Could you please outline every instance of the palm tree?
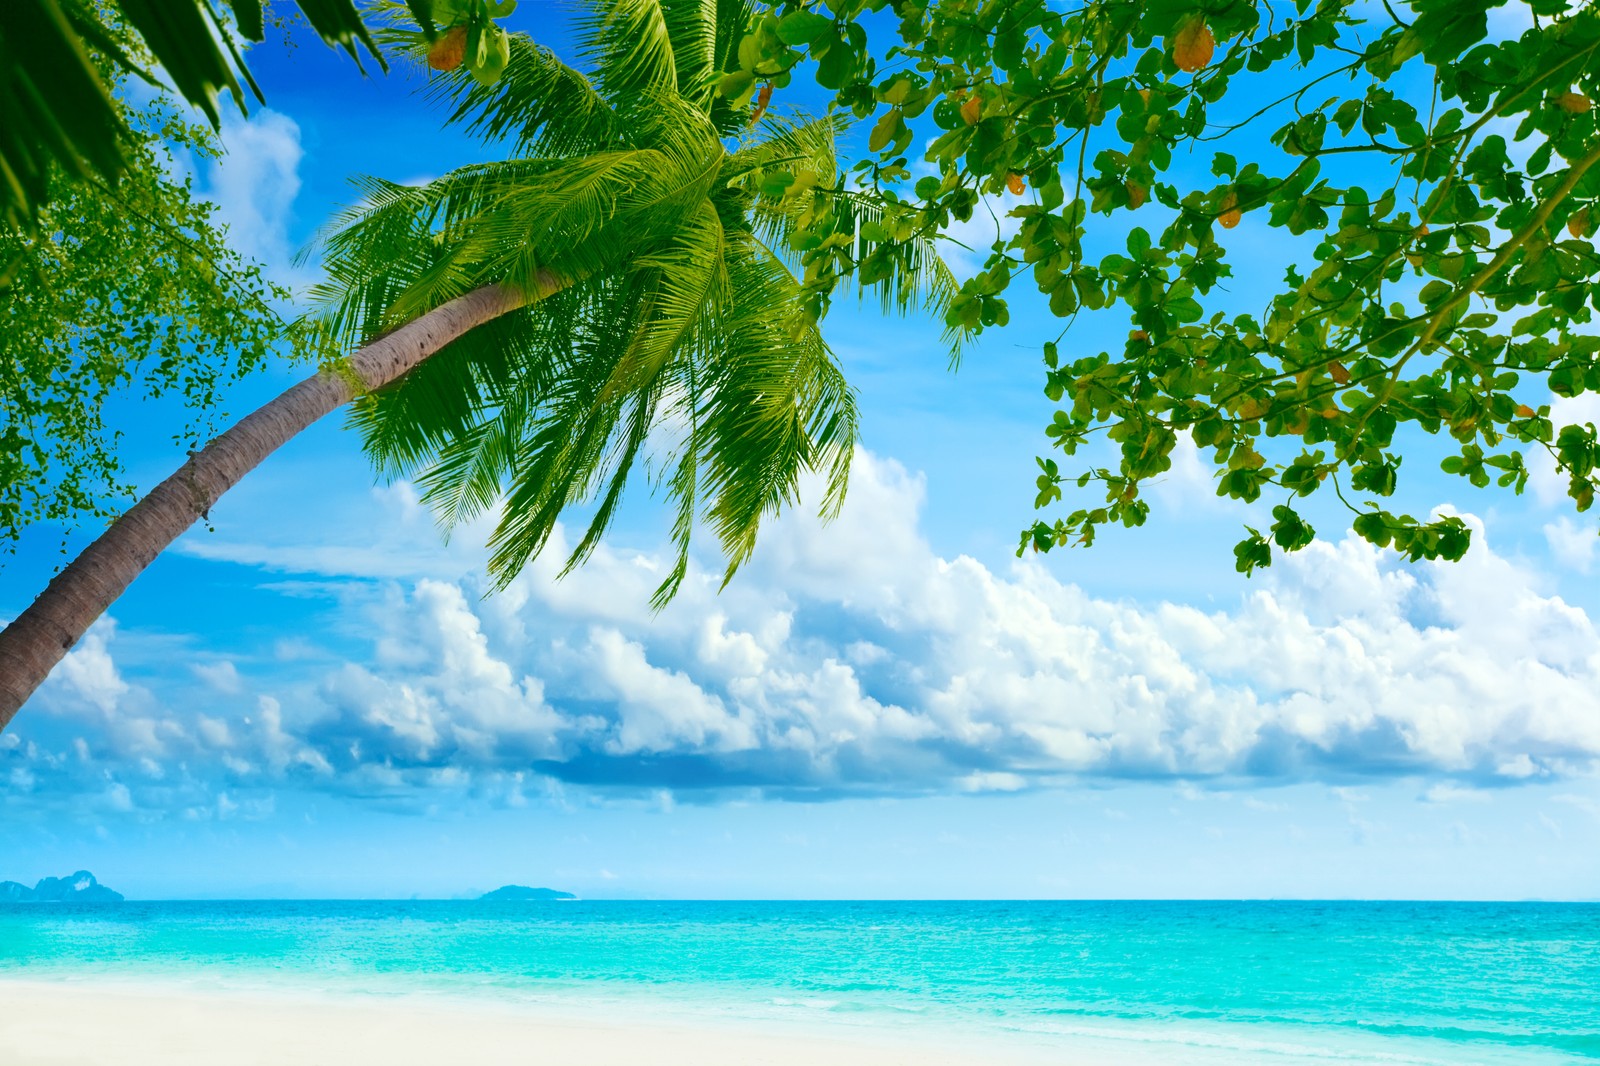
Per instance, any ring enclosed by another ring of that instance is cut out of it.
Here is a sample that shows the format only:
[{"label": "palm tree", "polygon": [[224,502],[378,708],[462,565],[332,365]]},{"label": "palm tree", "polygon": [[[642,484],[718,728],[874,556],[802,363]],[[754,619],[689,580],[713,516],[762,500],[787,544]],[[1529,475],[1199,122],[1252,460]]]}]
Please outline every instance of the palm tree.
[{"label": "palm tree", "polygon": [[496,144],[510,143],[514,159],[468,167],[419,188],[367,180],[364,203],[337,219],[324,243],[327,274],[315,327],[338,352],[355,349],[227,430],[111,525],[0,636],[0,729],[60,659],[142,570],[247,472],[313,421],[354,400],[356,424],[381,471],[417,476],[444,524],[497,508],[489,569],[502,585],[539,551],[568,505],[593,504],[592,516],[567,565],[580,563],[602,537],[642,453],[654,455],[675,514],[676,565],[655,595],[661,605],[685,577],[691,532],[704,521],[725,552],[728,578],[750,554],[761,521],[795,500],[801,475],[816,470],[826,478],[825,515],[842,502],[858,424],[853,394],[818,330],[819,287],[800,281],[790,237],[802,223],[830,222],[834,236],[804,252],[811,273],[826,276],[833,256],[855,256],[889,308],[944,307],[954,292],[951,276],[929,242],[909,233],[884,201],[845,186],[835,163],[835,122],[767,119],[753,127],[750,113],[717,93],[752,15],[748,0],[593,0],[579,27],[578,44],[592,71],[586,76],[526,38],[516,38],[505,77],[489,88],[457,72],[438,89],[456,105],[452,118]]}]

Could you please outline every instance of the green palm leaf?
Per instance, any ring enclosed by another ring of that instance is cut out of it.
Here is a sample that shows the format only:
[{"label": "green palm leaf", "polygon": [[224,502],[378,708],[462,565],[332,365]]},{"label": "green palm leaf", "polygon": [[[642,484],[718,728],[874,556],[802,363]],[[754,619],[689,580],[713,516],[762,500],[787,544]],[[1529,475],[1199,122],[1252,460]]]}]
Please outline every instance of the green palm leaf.
[{"label": "green palm leaf", "polygon": [[368,179],[357,185],[363,202],[340,217],[322,239],[327,274],[317,326],[343,350],[477,287],[494,282],[522,289],[527,306],[461,337],[396,384],[361,399],[353,417],[379,470],[415,479],[444,527],[492,513],[489,571],[503,586],[546,546],[563,516],[580,513],[586,521],[565,564],[570,570],[597,548],[629,486],[653,470],[673,512],[675,559],[654,600],[664,605],[687,575],[693,533],[703,527],[719,542],[729,579],[750,556],[763,523],[797,501],[805,477],[819,474],[827,488],[820,509],[831,517],[842,503],[858,431],[856,399],[816,323],[805,250],[793,245],[802,223],[827,217],[838,234],[831,247],[878,264],[876,282],[886,310],[943,309],[955,291],[954,281],[928,239],[894,233],[893,209],[866,192],[843,187],[836,158],[837,121],[769,118],[755,127],[715,89],[752,17],[745,0],[605,0],[589,5],[579,25],[581,72],[521,36],[512,41],[513,63],[498,84],[486,88],[459,74],[438,80],[432,92],[452,105],[450,120],[518,152],[517,158],[462,169],[417,188]]}]

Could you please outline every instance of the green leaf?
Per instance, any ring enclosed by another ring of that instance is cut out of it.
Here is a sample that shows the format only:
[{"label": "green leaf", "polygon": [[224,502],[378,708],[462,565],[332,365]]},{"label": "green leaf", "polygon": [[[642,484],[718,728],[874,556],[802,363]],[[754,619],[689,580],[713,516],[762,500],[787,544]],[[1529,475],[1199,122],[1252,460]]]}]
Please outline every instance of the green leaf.
[{"label": "green leaf", "polygon": [[869,151],[880,152],[896,140],[903,125],[903,119],[898,109],[893,108],[883,114],[875,124],[869,137],[868,145]]},{"label": "green leaf", "polygon": [[784,16],[778,23],[777,36],[784,44],[791,45],[809,44],[832,29],[834,25],[833,20],[811,11],[795,10]]},{"label": "green leaf", "polygon": [[240,35],[249,40],[259,42],[264,40],[264,29],[261,0],[229,0],[230,7],[234,15],[236,25]]},{"label": "green leaf", "polygon": [[1272,554],[1270,545],[1255,529],[1249,529],[1251,536],[1237,544],[1234,549],[1236,571],[1249,576],[1257,569],[1270,567],[1272,563]]}]

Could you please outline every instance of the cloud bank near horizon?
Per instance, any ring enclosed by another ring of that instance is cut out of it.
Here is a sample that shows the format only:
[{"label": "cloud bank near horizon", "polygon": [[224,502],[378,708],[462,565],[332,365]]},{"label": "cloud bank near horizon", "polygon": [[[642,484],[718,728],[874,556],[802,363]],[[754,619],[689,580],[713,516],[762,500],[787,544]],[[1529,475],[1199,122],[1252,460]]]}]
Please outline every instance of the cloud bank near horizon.
[{"label": "cloud bank near horizon", "polygon": [[333,596],[362,638],[363,654],[337,661],[312,656],[294,667],[202,655],[180,666],[106,620],[92,631],[0,744],[9,804],[145,816],[230,817],[266,812],[283,790],[354,795],[417,809],[449,792],[510,805],[577,789],[615,797],[663,792],[699,802],[756,795],[796,799],[1023,790],[1087,781],[1174,779],[1232,787],[1415,776],[1484,787],[1591,774],[1600,766],[1600,635],[1587,613],[1539,590],[1539,578],[1489,549],[1481,533],[1464,563],[1403,567],[1357,540],[1316,544],[1251,583],[1227,610],[1100,600],[1026,559],[998,572],[969,557],[941,558],[918,532],[923,483],[895,463],[862,452],[845,514],[829,527],[800,512],[773,525],[749,568],[720,596],[715,572],[695,571],[678,601],[658,616],[646,606],[667,554],[604,549],[580,572],[556,582],[560,544],[502,594],[484,599],[471,529],[445,551],[406,486],[375,496],[388,513],[378,544],[269,549],[211,538],[183,542],[188,554],[262,566],[296,594]]}]

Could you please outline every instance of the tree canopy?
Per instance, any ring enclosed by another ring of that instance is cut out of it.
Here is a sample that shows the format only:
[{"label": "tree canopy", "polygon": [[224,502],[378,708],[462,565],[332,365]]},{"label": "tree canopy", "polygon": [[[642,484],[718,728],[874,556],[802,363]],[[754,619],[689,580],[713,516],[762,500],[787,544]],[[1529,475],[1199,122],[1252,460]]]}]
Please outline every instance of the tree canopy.
[{"label": "tree canopy", "polygon": [[117,394],[146,399],[174,396],[190,416],[172,426],[173,439],[186,447],[207,439],[224,413],[221,401],[228,385],[288,346],[286,324],[278,312],[290,295],[263,276],[260,266],[231,249],[211,203],[198,196],[184,170],[189,156],[206,160],[218,150],[208,128],[191,123],[158,101],[140,109],[118,104],[126,166],[119,181],[73,180],[57,168],[32,232],[0,226],[0,258],[10,284],[0,287],[0,551],[11,551],[24,528],[45,520],[69,527],[88,517],[109,517],[121,511],[131,494],[118,448],[119,433],[106,405]]},{"label": "tree canopy", "polygon": [[[72,527],[84,519],[114,517],[132,496],[107,405],[117,395],[179,398],[189,418],[172,426],[173,441],[196,448],[227,415],[221,404],[228,385],[275,355],[306,354],[284,316],[291,295],[230,247],[212,205],[193,190],[186,168],[217,156],[218,93],[227,89],[243,107],[241,83],[253,85],[229,33],[262,39],[262,0],[233,0],[231,26],[210,1],[19,0],[0,8],[0,189],[0,552],[13,549],[23,529],[42,521]],[[492,21],[511,12],[515,0],[416,0],[407,8],[428,51],[454,50],[453,57],[429,56],[435,68],[464,70],[478,84],[491,86],[504,70],[508,36]],[[382,61],[379,46],[349,0],[307,0],[301,6],[318,34],[355,52],[360,42]],[[129,81],[151,81],[159,68],[172,80],[171,92],[128,92]],[[185,119],[180,99],[195,105],[204,121]]]},{"label": "tree canopy", "polygon": [[[729,578],[751,552],[761,523],[797,500],[801,475],[815,471],[827,484],[823,510],[831,514],[842,501],[857,434],[855,397],[804,302],[790,245],[799,228],[864,251],[886,206],[874,192],[842,188],[834,152],[838,119],[754,114],[716,91],[753,13],[749,0],[593,0],[575,25],[576,67],[525,35],[512,35],[503,78],[487,81],[462,69],[432,83],[451,119],[512,158],[470,166],[418,187],[366,179],[361,204],[332,222],[322,261],[329,278],[313,292],[326,305],[318,321],[333,349],[348,350],[484,284],[507,284],[541,297],[469,333],[395,383],[359,399],[355,418],[377,467],[389,475],[414,477],[446,526],[488,511],[495,515],[488,570],[503,585],[542,549],[563,514],[589,503],[588,523],[566,562],[570,569],[596,548],[636,472],[651,458],[674,513],[675,560],[655,595],[664,604],[686,575],[691,532],[705,522],[725,554]],[[945,311],[955,294],[954,279],[928,239],[895,244],[881,282],[886,309]],[[437,47],[402,25],[380,39],[432,59]]]},{"label": "tree canopy", "polygon": [[[964,283],[947,316],[951,326],[973,332],[1007,323],[1009,287],[1031,280],[1062,322],[1060,334],[1042,339],[1044,393],[1060,405],[1046,431],[1054,453],[1039,459],[1036,505],[1050,513],[1023,532],[1020,550],[1090,543],[1106,524],[1141,525],[1150,511],[1146,488],[1170,468],[1183,438],[1209,456],[1220,495],[1271,509],[1234,549],[1244,573],[1313,540],[1305,499],[1334,494],[1360,536],[1413,558],[1460,558],[1471,531],[1455,515],[1415,516],[1392,511],[1403,459],[1444,443],[1443,469],[1477,486],[1526,487],[1529,451],[1545,451],[1568,480],[1575,509],[1592,507],[1600,450],[1593,424],[1562,424],[1550,401],[1600,390],[1600,339],[1590,327],[1600,299],[1600,255],[1595,250],[1600,153],[1593,102],[1600,87],[1600,12],[1571,1],[1415,0],[1377,5],[1340,0],[1157,0],[1048,4],[1040,0],[778,0],[740,46],[741,70],[722,79],[722,92],[745,100],[810,70],[840,109],[872,123],[868,151],[855,176],[895,201],[880,225],[891,234],[931,233],[983,210],[1007,214],[981,271]],[[800,234],[815,309],[844,274],[875,275],[876,259]],[[1125,313],[1131,330],[1120,349],[1085,351],[1071,325],[1095,312]],[[1280,280],[1260,276],[1264,248],[1284,258]],[[1245,276],[1266,296],[1247,305],[1235,290]]]}]

